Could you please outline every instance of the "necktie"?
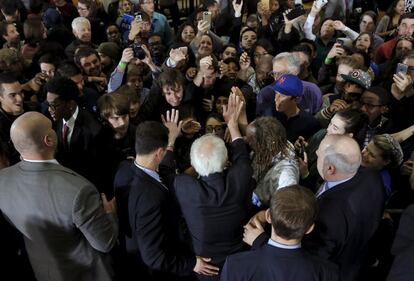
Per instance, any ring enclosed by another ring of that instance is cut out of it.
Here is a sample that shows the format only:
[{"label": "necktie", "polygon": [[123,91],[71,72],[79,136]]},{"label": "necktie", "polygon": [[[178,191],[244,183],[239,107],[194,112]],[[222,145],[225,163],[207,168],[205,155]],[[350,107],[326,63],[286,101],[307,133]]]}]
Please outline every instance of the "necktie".
[{"label": "necktie", "polygon": [[63,146],[65,150],[67,150],[69,146],[68,140],[69,130],[69,126],[65,123],[63,127],[62,137],[63,141]]}]

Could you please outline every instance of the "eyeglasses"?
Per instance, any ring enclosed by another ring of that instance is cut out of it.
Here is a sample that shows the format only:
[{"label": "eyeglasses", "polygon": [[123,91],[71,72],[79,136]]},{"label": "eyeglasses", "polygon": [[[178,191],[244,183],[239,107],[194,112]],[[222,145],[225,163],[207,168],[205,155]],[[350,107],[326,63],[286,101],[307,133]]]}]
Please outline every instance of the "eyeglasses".
[{"label": "eyeglasses", "polygon": [[286,73],[284,72],[270,71],[268,74],[268,76],[270,76],[274,78],[275,80],[277,79],[284,74]]},{"label": "eyeglasses", "polygon": [[384,105],[380,104],[374,104],[366,103],[362,101],[360,101],[361,107],[365,106],[366,108],[370,110],[375,108],[376,107],[380,107]]},{"label": "eyeglasses", "polygon": [[46,101],[46,105],[54,111],[56,111],[56,109],[60,107],[62,104],[62,103],[55,104],[51,104],[47,102]]},{"label": "eyeglasses", "polygon": [[205,132],[208,133],[212,133],[214,132],[218,134],[222,133],[224,131],[225,125],[207,125],[205,128]]}]

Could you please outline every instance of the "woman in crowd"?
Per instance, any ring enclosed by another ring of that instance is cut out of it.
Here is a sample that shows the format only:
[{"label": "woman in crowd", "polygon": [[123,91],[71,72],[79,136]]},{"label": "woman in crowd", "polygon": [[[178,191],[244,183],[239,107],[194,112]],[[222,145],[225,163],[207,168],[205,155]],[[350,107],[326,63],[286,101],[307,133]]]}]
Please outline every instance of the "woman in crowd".
[{"label": "woman in crowd", "polygon": [[405,1],[403,0],[395,0],[387,11],[386,14],[381,19],[377,26],[376,31],[377,34],[387,40],[393,37],[394,37],[397,32],[397,25],[398,27],[400,17],[405,13]]},{"label": "woman in crowd", "polygon": [[392,135],[386,134],[376,135],[373,138],[363,150],[362,153],[362,166],[366,167],[373,168],[379,171],[382,177],[387,198],[391,195],[392,188],[391,181],[391,177],[389,171],[390,168],[396,168],[402,163],[403,159],[403,152],[399,143]]}]

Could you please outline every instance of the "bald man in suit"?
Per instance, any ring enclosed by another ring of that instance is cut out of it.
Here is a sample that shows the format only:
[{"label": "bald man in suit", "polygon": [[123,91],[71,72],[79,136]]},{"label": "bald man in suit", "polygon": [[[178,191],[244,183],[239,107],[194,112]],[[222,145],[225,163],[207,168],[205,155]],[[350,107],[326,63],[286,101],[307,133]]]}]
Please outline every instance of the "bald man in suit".
[{"label": "bald man in suit", "polygon": [[11,138],[17,150],[21,154],[22,161],[11,167],[1,170],[0,175],[0,209],[5,218],[15,226],[23,235],[28,255],[36,277],[40,281],[52,281],[112,280],[112,271],[109,265],[108,257],[105,253],[109,252],[116,242],[118,231],[118,226],[114,201],[107,202],[105,195],[101,198],[95,187],[88,181],[78,174],[60,165],[54,158],[57,142],[57,137],[50,120],[41,114],[34,112],[28,112],[16,119],[11,128]]}]

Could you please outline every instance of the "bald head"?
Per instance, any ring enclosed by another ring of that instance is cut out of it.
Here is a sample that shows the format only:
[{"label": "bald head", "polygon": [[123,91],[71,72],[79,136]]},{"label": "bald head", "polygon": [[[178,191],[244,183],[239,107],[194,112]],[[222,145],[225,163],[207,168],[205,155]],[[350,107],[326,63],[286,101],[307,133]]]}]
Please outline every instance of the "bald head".
[{"label": "bald head", "polygon": [[361,164],[361,153],[360,148],[356,141],[349,136],[341,135],[328,135],[321,141],[318,151],[318,170],[321,176],[326,180],[342,180],[351,177],[356,174],[357,171]]},{"label": "bald head", "polygon": [[12,141],[16,149],[21,155],[24,158],[33,156],[34,155],[39,155],[52,154],[52,158],[56,145],[56,135],[53,130],[51,121],[42,114],[35,112],[27,112],[20,116],[13,122],[10,133]]}]

